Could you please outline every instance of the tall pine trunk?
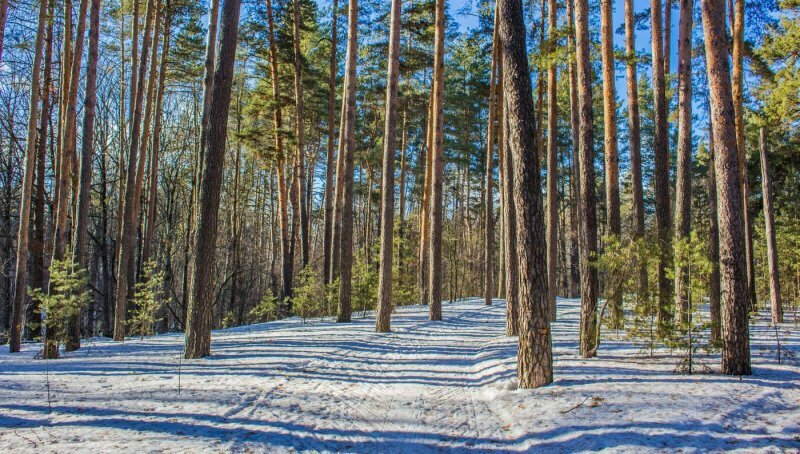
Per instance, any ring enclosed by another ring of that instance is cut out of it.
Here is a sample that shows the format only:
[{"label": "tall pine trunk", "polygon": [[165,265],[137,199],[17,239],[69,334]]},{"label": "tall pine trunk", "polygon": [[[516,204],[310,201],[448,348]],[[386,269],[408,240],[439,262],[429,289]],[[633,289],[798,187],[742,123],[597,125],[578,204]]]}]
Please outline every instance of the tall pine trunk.
[{"label": "tall pine trunk", "polygon": [[498,90],[496,76],[498,63],[499,37],[497,5],[495,11],[490,73],[487,138],[485,189],[485,240],[484,263],[484,301],[486,305],[491,305],[493,296],[494,250],[494,235],[493,178],[494,167],[493,161],[496,131],[496,114],[495,103]]},{"label": "tall pine trunk", "polygon": [[517,376],[520,388],[534,388],[552,383],[553,378],[551,332],[548,317],[548,298],[544,222],[544,212],[541,193],[535,131],[530,121],[534,112],[521,0],[500,0],[499,15],[500,34],[503,50],[504,86],[509,148],[513,163],[514,185],[513,195],[517,222],[518,262],[520,275],[519,298],[519,331]]},{"label": "tall pine trunk", "polygon": [[580,208],[581,221],[580,226],[581,295],[580,352],[585,358],[595,356],[598,339],[596,331],[597,317],[598,277],[597,269],[589,263],[597,253],[597,233],[593,142],[592,78],[589,50],[589,13],[587,0],[575,0],[575,21],[579,123]]},{"label": "tall pine trunk", "polygon": [[774,221],[773,206],[773,199],[771,182],[767,156],[766,133],[763,127],[760,130],[760,155],[762,179],[762,189],[764,205],[763,209],[765,218],[765,234],[767,245],[767,252],[769,275],[770,291],[771,313],[771,320],[773,324],[783,323],[783,312],[781,302],[781,296],[776,238]]},{"label": "tall pine trunk", "polygon": [[435,16],[433,106],[432,149],[430,225],[429,289],[429,319],[434,320],[441,320],[442,288],[442,276],[443,272],[442,261],[443,208],[444,158],[444,131],[443,127],[444,113],[444,45],[445,23],[445,0],[436,0]]},{"label": "tall pine trunk", "polygon": [[303,99],[302,58],[300,47],[300,20],[301,22],[299,0],[293,0],[293,37],[294,75],[296,111],[295,120],[296,157],[297,169],[296,174],[298,181],[296,197],[299,205],[299,216],[301,247],[302,267],[308,266],[309,261],[309,249],[310,245],[308,211],[306,187],[305,155],[304,146],[303,111]]},{"label": "tall pine trunk", "polygon": [[710,340],[716,344],[721,340],[721,321],[720,300],[721,296],[720,275],[719,231],[717,209],[717,193],[715,173],[715,164],[713,128],[713,121],[709,115],[709,164],[707,179],[708,202],[709,208],[709,245],[708,258],[711,264],[711,272],[709,278],[709,282],[710,332]]},{"label": "tall pine trunk", "polygon": [[[637,73],[637,62],[635,42],[635,29],[633,0],[625,0],[625,31],[626,53],[626,67],[628,110],[628,126],[630,161],[630,166],[632,189],[632,200],[634,240],[639,240],[645,236],[645,218],[642,181],[641,136],[640,127],[639,104]],[[647,264],[643,261],[638,264],[637,285],[639,298],[645,298],[648,292],[648,285]]]},{"label": "tall pine trunk", "polygon": [[725,26],[725,0],[701,0],[711,108],[710,112],[713,123],[716,185],[717,189],[720,253],[720,266],[722,293],[722,373],[730,375],[751,375],[748,316],[749,308],[746,259],[743,243],[745,235],[743,219],[742,188],[739,172],[735,115],[727,53],[727,40]]},{"label": "tall pine trunk", "polygon": [[216,119],[209,123],[206,151],[206,164],[203,173],[197,234],[193,292],[186,328],[186,342],[185,355],[187,359],[204,357],[210,355],[212,305],[214,293],[214,263],[217,235],[217,223],[226,144],[228,115],[231,97],[240,10],[240,0],[225,0],[222,9],[220,37],[219,60],[214,73],[214,81],[208,118]]},{"label": "tall pine trunk", "polygon": [[36,127],[39,103],[40,84],[40,72],[42,61],[43,46],[47,16],[47,1],[40,1],[37,30],[34,47],[34,57],[31,78],[31,82],[25,160],[21,190],[19,214],[19,228],[17,238],[16,266],[9,338],[9,352],[14,353],[20,352],[24,319],[25,302],[27,291],[27,268],[30,216],[32,197],[32,192],[36,147]]},{"label": "tall pine trunk", "polygon": [[[558,264],[558,206],[559,202],[558,185],[558,167],[557,126],[558,115],[557,102],[557,69],[554,61],[549,64],[547,75],[548,80],[547,91],[547,100],[548,106],[547,121],[547,223],[546,227],[547,247],[548,317],[550,321],[556,321],[556,303]],[[548,0],[548,26],[551,52],[555,51],[556,35],[556,26],[557,4],[556,0]]]},{"label": "tall pine trunk", "polygon": [[570,223],[572,240],[571,249],[572,264],[571,277],[571,284],[573,295],[580,294],[581,279],[580,274],[580,235],[579,228],[582,217],[580,209],[580,163],[579,152],[580,148],[579,119],[579,112],[574,25],[574,0],[566,0],[566,8],[567,20],[570,31],[567,36],[569,53],[568,77],[569,81],[570,127],[572,152],[571,185],[572,192],[573,218]]},{"label": "tall pine trunk", "polygon": [[351,286],[353,259],[353,181],[354,175],[356,84],[356,70],[358,46],[358,0],[350,0],[348,12],[348,42],[347,46],[344,114],[342,118],[342,138],[339,152],[343,159],[342,171],[337,174],[337,179],[341,176],[342,185],[341,198],[341,232],[338,245],[339,253],[340,276],[339,295],[337,313],[337,322],[350,322],[352,309],[351,298]]},{"label": "tall pine trunk", "polygon": [[654,108],[654,166],[653,187],[655,195],[655,205],[659,254],[658,273],[658,308],[657,319],[659,330],[663,333],[672,320],[671,301],[672,283],[667,274],[671,264],[671,252],[672,248],[670,226],[669,176],[668,126],[667,119],[668,107],[666,99],[663,48],[662,23],[662,7],[661,0],[651,0],[652,61]]},{"label": "tall pine trunk", "polygon": [[335,115],[337,59],[338,0],[333,0],[331,34],[329,86],[328,127],[328,144],[326,160],[326,173],[324,203],[325,208],[324,219],[323,262],[323,280],[326,285],[331,281],[331,254],[332,236],[334,217],[334,190],[333,186],[334,178],[335,119]]},{"label": "tall pine trunk", "polygon": [[389,57],[387,73],[386,108],[383,147],[383,159],[381,201],[381,227],[378,296],[378,307],[376,321],[376,332],[389,332],[392,307],[392,269],[394,222],[394,182],[396,142],[397,105],[398,89],[399,65],[399,45],[401,6],[401,0],[392,0],[389,43]]},{"label": "tall pine trunk", "polygon": [[[692,120],[691,39],[693,23],[693,0],[680,0],[680,9],[678,51],[678,88],[679,94],[678,117],[678,147],[675,220],[675,241],[688,242],[690,238],[691,220],[691,176],[692,154]],[[675,304],[680,314],[680,323],[685,326],[689,323],[690,294],[689,269],[688,265],[684,265],[675,271]]]}]

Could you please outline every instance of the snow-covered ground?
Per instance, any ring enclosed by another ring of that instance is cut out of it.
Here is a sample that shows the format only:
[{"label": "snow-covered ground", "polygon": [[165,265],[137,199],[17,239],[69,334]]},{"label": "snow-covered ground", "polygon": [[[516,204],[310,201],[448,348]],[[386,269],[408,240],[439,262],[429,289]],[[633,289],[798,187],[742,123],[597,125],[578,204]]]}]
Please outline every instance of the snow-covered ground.
[{"label": "snow-covered ground", "polygon": [[[391,334],[374,334],[374,318],[357,318],[349,325],[315,321],[305,324],[293,319],[214,332],[211,358],[180,362],[183,337],[175,334],[118,343],[101,340],[87,341],[83,349],[53,362],[33,359],[40,346],[26,343],[22,354],[8,355],[8,346],[0,347],[0,452],[31,452],[41,450],[63,452],[247,452],[308,450],[317,451],[393,452],[546,450],[567,452],[584,450],[645,451],[800,451],[800,329],[792,322],[780,326],[783,365],[777,363],[774,330],[761,320],[752,326],[753,376],[740,378],[713,374],[687,376],[673,373],[679,357],[662,350],[650,359],[622,335],[607,334],[596,359],[586,360],[576,355],[578,301],[559,300],[559,322],[554,324],[555,383],[536,390],[515,389],[516,340],[504,336],[504,304],[500,299],[490,308],[474,300],[444,305],[444,322],[428,322],[426,306],[401,307],[393,316]],[[702,360],[717,370],[717,359]]]}]

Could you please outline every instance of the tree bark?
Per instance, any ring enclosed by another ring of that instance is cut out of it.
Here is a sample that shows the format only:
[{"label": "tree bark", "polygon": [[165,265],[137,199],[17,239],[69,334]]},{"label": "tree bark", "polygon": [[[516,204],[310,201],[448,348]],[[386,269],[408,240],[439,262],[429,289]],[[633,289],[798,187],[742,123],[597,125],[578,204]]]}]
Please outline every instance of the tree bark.
[{"label": "tree bark", "polygon": [[722,297],[722,373],[730,375],[747,375],[751,374],[750,359],[748,315],[747,272],[743,247],[744,236],[742,193],[736,138],[735,114],[727,56],[727,43],[724,12],[725,8],[724,0],[701,0],[712,120],[714,129],[716,185],[717,189]]},{"label": "tree bark", "polygon": [[353,259],[353,186],[355,137],[356,71],[358,44],[358,0],[350,0],[348,11],[348,38],[346,62],[345,98],[342,131],[342,138],[339,151],[343,158],[342,172],[337,173],[337,178],[342,177],[342,187],[341,234],[339,240],[340,277],[339,296],[337,315],[337,322],[350,322],[352,309],[351,300],[351,286]]},{"label": "tree bark", "polygon": [[659,255],[658,272],[658,306],[657,321],[659,330],[662,334],[672,320],[670,297],[672,282],[666,274],[671,265],[671,248],[669,189],[669,163],[667,114],[668,106],[666,101],[661,10],[662,10],[661,0],[651,0],[652,62],[654,106],[654,171],[653,182],[655,197]]},{"label": "tree bark", "polygon": [[573,195],[573,218],[570,223],[572,239],[572,250],[571,255],[573,259],[572,264],[573,268],[571,275],[574,294],[580,294],[579,288],[581,284],[580,271],[580,236],[579,227],[582,217],[580,209],[580,164],[579,151],[580,147],[579,120],[579,111],[576,62],[574,24],[574,0],[566,0],[566,8],[567,20],[569,27],[568,39],[569,59],[568,71],[569,83],[570,123],[572,154],[571,184]]},{"label": "tree bark", "polygon": [[[557,68],[554,60],[549,66],[547,73],[548,81],[547,88],[548,118],[547,127],[547,222],[546,228],[547,244],[548,320],[556,321],[556,306],[558,263],[558,207],[559,201],[558,186],[558,172],[557,123],[558,118],[557,93]],[[548,26],[550,37],[549,47],[551,52],[555,52],[557,4],[556,0],[548,0]]]},{"label": "tree bark", "polygon": [[162,110],[165,85],[165,79],[169,55],[170,45],[171,18],[172,14],[168,0],[165,15],[164,36],[158,80],[158,87],[156,99],[154,125],[150,159],[149,179],[150,183],[148,201],[146,228],[143,243],[142,262],[146,263],[152,255],[152,244],[155,231],[158,190],[158,173],[160,153],[160,144],[163,114]]},{"label": "tree bark", "polygon": [[5,27],[7,20],[7,13],[9,4],[9,0],[0,0],[0,63],[2,63],[3,46],[4,40],[5,31]]},{"label": "tree bark", "polygon": [[732,61],[732,93],[734,108],[739,173],[743,208],[742,214],[744,223],[744,235],[747,272],[748,300],[751,310],[755,309],[757,302],[756,298],[754,254],[752,238],[753,234],[752,222],[749,209],[749,185],[747,177],[747,155],[746,150],[743,100],[744,80],[743,68],[744,46],[744,12],[745,0],[733,0],[733,7],[731,13],[732,22],[731,26],[733,38]]},{"label": "tree bark", "polygon": [[392,267],[394,224],[394,176],[395,168],[397,107],[399,68],[399,50],[400,20],[402,4],[401,0],[392,0],[391,7],[388,66],[387,71],[386,110],[385,118],[381,199],[381,218],[380,261],[378,292],[378,305],[376,321],[376,332],[389,332],[392,307]]},{"label": "tree bark", "polygon": [[300,48],[300,24],[301,18],[300,13],[299,0],[293,0],[293,40],[295,97],[296,105],[295,125],[296,155],[297,169],[296,174],[298,179],[297,192],[297,197],[299,204],[299,214],[301,247],[302,267],[308,266],[309,261],[309,249],[310,245],[308,212],[306,186],[303,116],[302,56]]},{"label": "tree bark", "polygon": [[441,320],[442,288],[442,243],[443,219],[444,144],[443,116],[444,93],[443,89],[444,81],[444,45],[445,23],[445,0],[436,0],[435,18],[434,51],[433,118],[431,190],[430,224],[429,293],[429,320]]},{"label": "tree bark", "polygon": [[429,248],[430,244],[429,237],[430,211],[431,184],[432,174],[432,158],[433,154],[432,149],[433,109],[434,85],[432,79],[428,108],[428,115],[426,124],[425,163],[423,182],[423,190],[420,214],[419,266],[418,275],[420,294],[420,303],[424,305],[429,304],[429,294],[428,290],[429,278]]},{"label": "tree bark", "polygon": [[[645,236],[645,217],[643,197],[642,176],[641,141],[637,71],[637,60],[635,42],[635,25],[633,0],[625,0],[626,70],[628,106],[628,124],[629,134],[630,168],[632,184],[634,235],[634,240],[639,240]],[[647,263],[643,261],[638,264],[637,284],[638,288],[638,298],[645,299],[648,292],[648,286]]]},{"label": "tree bark", "polygon": [[330,57],[328,125],[328,142],[326,168],[326,177],[324,201],[325,207],[323,261],[323,280],[326,285],[330,282],[331,278],[332,228],[334,220],[334,205],[333,200],[334,190],[333,186],[335,137],[335,117],[337,58],[337,35],[338,13],[338,0],[333,0],[332,13],[332,23]]},{"label": "tree bark", "polygon": [[709,164],[707,180],[709,212],[709,260],[711,264],[711,272],[709,278],[709,299],[711,326],[710,329],[710,340],[715,344],[721,340],[721,324],[720,301],[721,294],[720,283],[720,270],[719,233],[717,207],[717,194],[715,172],[715,163],[713,129],[713,121],[709,115]]},{"label": "tree bark", "polygon": [[[88,270],[89,263],[88,258],[89,210],[91,202],[91,186],[94,145],[94,127],[95,119],[97,75],[100,17],[100,0],[92,0],[91,5],[88,55],[84,104],[81,161],[79,181],[79,188],[73,258],[73,266]],[[80,346],[81,317],[79,313],[70,323],[68,334],[69,338],[66,347],[68,351],[77,350]]]},{"label": "tree bark", "polygon": [[210,355],[212,306],[214,291],[214,262],[216,245],[218,213],[226,144],[228,115],[231,97],[240,10],[240,0],[225,0],[222,9],[219,58],[215,71],[208,118],[216,119],[209,123],[206,151],[207,149],[206,165],[203,172],[199,219],[196,240],[196,251],[194,273],[194,288],[186,328],[186,342],[185,355],[187,359],[204,357]]},{"label": "tree bark", "polygon": [[[692,115],[691,44],[693,21],[693,0],[680,0],[680,9],[678,51],[678,88],[679,94],[678,117],[678,153],[676,191],[675,226],[675,240],[686,242],[690,241],[691,219],[691,177],[692,155]],[[686,327],[690,320],[690,297],[689,266],[685,265],[675,271],[675,304],[679,311],[681,324]]]},{"label": "tree bark", "polygon": [[47,18],[47,2],[40,1],[37,30],[34,47],[34,57],[31,78],[27,137],[19,213],[19,228],[17,238],[17,245],[14,294],[12,303],[11,324],[9,336],[9,353],[15,353],[20,352],[24,319],[24,305],[27,292],[27,261],[30,217],[34,168],[35,164],[37,111],[39,102],[40,87],[39,87],[45,29]]},{"label": "tree bark", "polygon": [[501,47],[498,51],[498,79],[499,83],[498,100],[498,116],[500,120],[498,135],[498,153],[503,172],[502,182],[504,195],[501,200],[504,221],[503,230],[503,259],[505,264],[506,336],[517,336],[519,331],[519,286],[517,236],[517,220],[513,197],[514,185],[513,161],[509,147],[509,125],[504,93],[505,89],[504,56],[501,42]]},{"label": "tree bark", "polygon": [[588,0],[575,0],[575,22],[579,119],[580,203],[581,222],[580,224],[581,296],[580,352],[585,358],[595,356],[597,342],[596,333],[596,320],[598,289],[598,278],[597,269],[589,263],[597,255],[597,234],[593,140],[592,80],[589,47]]},{"label": "tree bark", "polygon": [[509,149],[513,161],[514,187],[513,197],[516,211],[519,273],[519,302],[520,310],[517,371],[519,386],[523,388],[534,388],[551,383],[553,379],[551,333],[548,318],[548,313],[545,240],[544,229],[544,213],[541,194],[539,169],[536,154],[536,136],[530,120],[534,112],[521,0],[500,0],[500,34],[503,50],[504,84]]},{"label": "tree bark", "polygon": [[484,301],[486,305],[491,305],[493,296],[494,250],[494,234],[493,177],[494,167],[493,162],[496,126],[496,116],[495,103],[498,90],[496,76],[498,61],[499,40],[498,17],[497,4],[495,10],[494,24],[490,70],[489,98],[488,107],[489,115],[488,119],[487,136],[485,199],[485,241],[484,264]]},{"label": "tree bark", "polygon": [[146,62],[151,42],[150,37],[155,8],[153,0],[149,0],[147,9],[145,30],[143,38],[141,58],[138,67],[138,84],[134,112],[131,128],[130,145],[127,169],[123,219],[120,236],[120,244],[117,262],[117,276],[116,303],[113,340],[118,341],[124,341],[129,287],[130,269],[133,265],[133,259],[136,233],[138,221],[135,210],[137,203],[135,199],[136,192],[137,166],[138,160],[144,159],[143,152],[140,158],[140,132],[141,126],[145,76],[147,67]]},{"label": "tree bark", "polygon": [[769,274],[770,290],[771,314],[773,324],[783,323],[783,311],[781,303],[781,295],[779,275],[778,257],[774,222],[772,189],[767,156],[766,133],[763,127],[760,130],[760,154],[762,177],[762,186],[764,206],[763,210],[765,218],[765,234],[767,245],[767,253]]}]

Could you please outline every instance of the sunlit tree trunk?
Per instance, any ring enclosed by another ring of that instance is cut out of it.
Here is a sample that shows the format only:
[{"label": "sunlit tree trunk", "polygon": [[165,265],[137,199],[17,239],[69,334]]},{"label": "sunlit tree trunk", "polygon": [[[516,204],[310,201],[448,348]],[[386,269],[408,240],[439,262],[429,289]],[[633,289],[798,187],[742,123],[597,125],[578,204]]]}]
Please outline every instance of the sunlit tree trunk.
[{"label": "sunlit tree trunk", "polygon": [[344,146],[340,146],[340,154],[344,156],[342,172],[336,174],[338,179],[341,174],[343,184],[342,188],[341,233],[339,240],[339,252],[340,274],[339,297],[337,315],[337,322],[350,322],[352,309],[351,298],[351,286],[353,259],[353,177],[354,173],[356,86],[356,70],[358,46],[358,0],[350,0],[348,11],[348,42],[347,46],[344,112],[342,128]]},{"label": "sunlit tree trunk", "polygon": [[495,103],[497,92],[497,83],[496,79],[498,50],[500,44],[498,34],[498,18],[497,9],[495,9],[494,25],[490,71],[490,79],[489,90],[487,139],[485,187],[485,240],[484,263],[484,300],[486,305],[491,305],[493,296],[494,250],[494,236],[493,177],[494,166],[493,162],[496,125],[496,114]]},{"label": "sunlit tree trunk", "polygon": [[765,234],[767,245],[767,252],[769,275],[771,310],[772,324],[783,323],[783,311],[781,303],[781,295],[779,275],[778,257],[774,222],[772,189],[767,156],[766,133],[763,127],[760,130],[760,154],[762,178],[762,190],[764,203],[765,229]]},{"label": "sunlit tree trunk", "polygon": [[138,160],[143,159],[143,153],[140,153],[140,133],[142,117],[143,97],[145,89],[144,85],[147,66],[146,62],[151,42],[150,36],[151,32],[155,6],[153,0],[149,0],[147,9],[145,30],[142,45],[142,52],[140,58],[137,92],[131,130],[129,155],[128,160],[125,193],[123,221],[120,236],[120,245],[117,263],[117,276],[116,303],[113,340],[120,341],[124,340],[129,286],[133,284],[130,280],[130,269],[133,265],[134,250],[138,220],[136,216],[136,184],[138,165]]},{"label": "sunlit tree trunk", "polygon": [[[635,29],[633,0],[625,0],[626,71],[628,106],[628,128],[632,193],[633,227],[635,240],[643,239],[645,232],[645,217],[643,197],[642,176],[641,141],[637,71],[637,60],[635,42]],[[643,262],[638,264],[637,284],[639,297],[644,298],[648,291],[647,264]]]},{"label": "sunlit tree trunk", "polygon": [[536,156],[536,139],[533,125],[529,122],[534,112],[521,0],[500,0],[499,15],[500,34],[503,50],[504,85],[509,151],[513,160],[514,188],[513,195],[516,212],[519,274],[519,330],[517,375],[520,388],[534,388],[552,383],[553,378],[551,334],[548,318],[547,284],[544,221],[544,212],[541,194],[539,169]]},{"label": "sunlit tree trunk", "polygon": [[[549,66],[547,73],[548,80],[547,91],[548,120],[547,131],[547,222],[546,230],[547,244],[548,317],[550,321],[556,321],[556,305],[558,262],[558,206],[559,202],[558,183],[558,166],[557,129],[558,112],[557,105],[557,69],[554,60]],[[557,4],[556,0],[548,0],[548,27],[551,41],[550,45],[551,51],[555,51]]]},{"label": "sunlit tree trunk", "polygon": [[572,240],[571,251],[573,269],[571,273],[573,294],[580,294],[580,236],[579,227],[582,216],[580,209],[580,162],[579,153],[580,147],[579,122],[579,111],[575,46],[574,21],[574,14],[573,9],[575,0],[566,0],[566,11],[569,32],[567,38],[570,57],[568,68],[570,115],[570,130],[572,150],[572,167],[571,172],[573,207],[573,218],[570,223]]},{"label": "sunlit tree trunk", "polygon": [[581,217],[580,229],[581,291],[580,352],[585,357],[595,356],[597,342],[596,333],[597,316],[598,278],[597,269],[589,263],[597,255],[597,235],[594,161],[593,142],[592,77],[589,50],[589,13],[587,0],[575,0],[575,21],[579,124],[580,209]]},{"label": "sunlit tree trunk", "polygon": [[431,152],[432,158],[431,185],[430,228],[429,289],[429,319],[434,320],[441,320],[442,288],[442,276],[443,272],[442,261],[443,206],[444,160],[444,131],[443,127],[444,115],[444,45],[445,23],[445,0],[436,0],[435,20],[434,75],[434,81],[433,86],[434,92],[432,114],[433,112],[432,145]]},{"label": "sunlit tree trunk", "polygon": [[713,133],[713,121],[709,115],[709,166],[707,180],[709,215],[709,253],[708,257],[711,264],[711,272],[709,278],[709,308],[711,325],[710,330],[710,340],[716,344],[721,340],[721,321],[720,300],[721,296],[720,279],[720,272],[719,231],[717,209],[717,193],[715,173],[715,149]]},{"label": "sunlit tree trunk", "polygon": [[24,319],[24,308],[27,291],[27,267],[30,217],[36,146],[36,127],[39,103],[40,83],[40,72],[42,61],[43,46],[47,16],[47,1],[40,1],[36,35],[34,43],[34,55],[31,79],[27,136],[24,167],[19,210],[19,228],[17,238],[17,245],[14,293],[12,303],[11,324],[9,336],[9,352],[14,353],[20,352]]},{"label": "sunlit tree trunk", "polygon": [[294,62],[295,104],[296,108],[295,123],[296,157],[297,169],[296,174],[298,179],[297,194],[299,209],[300,239],[302,263],[303,267],[308,266],[310,244],[306,187],[305,157],[304,144],[303,115],[302,56],[300,48],[300,20],[301,22],[299,0],[293,0],[293,40]]},{"label": "sunlit tree trunk", "polygon": [[389,57],[387,73],[386,108],[383,147],[383,160],[381,198],[381,226],[378,298],[378,307],[376,321],[376,332],[389,332],[392,307],[392,267],[394,224],[394,169],[396,146],[396,131],[399,66],[399,45],[401,6],[401,0],[392,0],[389,40]]},{"label": "sunlit tree trunk", "polygon": [[214,293],[214,262],[217,234],[217,225],[227,132],[227,123],[232,87],[240,10],[240,0],[227,0],[223,3],[220,37],[219,60],[215,70],[209,117],[216,120],[209,123],[206,164],[203,174],[196,244],[193,293],[187,322],[185,355],[187,359],[204,357],[210,355],[212,305]]},{"label": "sunlit tree trunk", "polygon": [[668,125],[667,115],[668,107],[666,99],[663,49],[662,22],[661,15],[662,7],[661,0],[651,0],[652,60],[654,111],[654,169],[653,184],[655,196],[655,205],[659,254],[658,273],[658,306],[657,321],[659,330],[663,331],[672,320],[672,314],[670,310],[671,302],[672,282],[666,273],[671,265],[671,254],[672,250],[670,226],[669,176]]},{"label": "sunlit tree trunk", "polygon": [[337,48],[338,0],[333,0],[332,13],[333,11],[331,35],[329,87],[328,126],[328,140],[324,202],[325,206],[323,253],[323,278],[325,285],[331,281],[331,272],[332,234],[334,218],[334,203],[333,199],[334,193],[333,183],[334,173],[335,123],[335,98],[337,66]]},{"label": "sunlit tree trunk", "polygon": [[722,298],[722,373],[732,375],[747,375],[751,374],[749,340],[747,278],[746,258],[743,245],[744,233],[742,193],[736,138],[735,114],[727,56],[727,41],[725,27],[725,0],[702,0],[702,15],[712,118],[713,124],[716,184],[717,188]]},{"label": "sunlit tree trunk", "polygon": [[[675,220],[675,241],[688,242],[691,228],[691,176],[692,154],[692,118],[691,39],[693,23],[693,0],[680,0],[679,36],[678,41],[678,88],[679,94],[678,117],[678,147]],[[680,321],[682,325],[688,324],[690,319],[689,310],[689,291],[690,287],[688,266],[683,266],[675,272],[675,302],[680,314]]]}]

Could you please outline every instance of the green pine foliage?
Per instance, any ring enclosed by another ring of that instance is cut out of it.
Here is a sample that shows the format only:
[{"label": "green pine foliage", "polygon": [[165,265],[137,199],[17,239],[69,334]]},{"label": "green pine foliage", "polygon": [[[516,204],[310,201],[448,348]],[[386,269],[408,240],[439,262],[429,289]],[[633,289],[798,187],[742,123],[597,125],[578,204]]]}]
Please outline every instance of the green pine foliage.
[{"label": "green pine foliage", "polygon": [[145,263],[143,279],[135,285],[134,297],[131,302],[133,308],[131,316],[128,322],[132,333],[135,333],[142,338],[153,334],[155,325],[160,319],[158,315],[165,303],[164,286],[164,273],[158,269],[157,263],[152,260]]},{"label": "green pine foliage", "polygon": [[28,291],[32,298],[39,300],[44,317],[44,321],[48,342],[55,343],[56,347],[66,341],[68,321],[80,314],[83,307],[89,303],[91,296],[88,286],[88,271],[74,264],[70,258],[66,260],[54,260],[50,267],[50,291],[46,293],[38,288],[29,288]]}]

